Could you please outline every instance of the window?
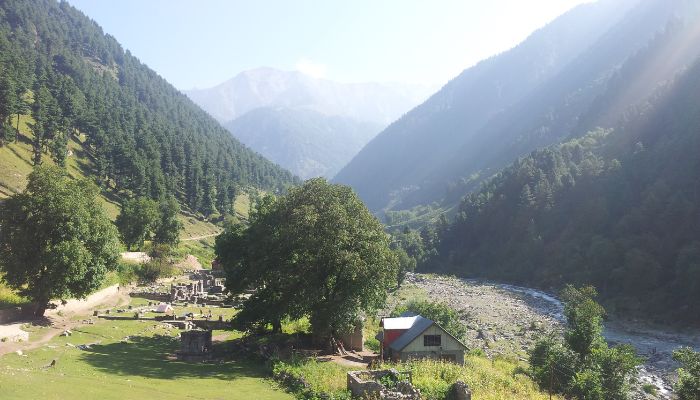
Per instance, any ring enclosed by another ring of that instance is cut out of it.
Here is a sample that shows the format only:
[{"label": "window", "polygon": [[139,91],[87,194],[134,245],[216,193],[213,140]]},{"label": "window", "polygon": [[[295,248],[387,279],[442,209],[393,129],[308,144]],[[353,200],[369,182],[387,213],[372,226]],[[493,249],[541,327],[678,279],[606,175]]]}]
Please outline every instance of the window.
[{"label": "window", "polygon": [[424,346],[441,346],[441,335],[425,335],[423,336],[424,340]]}]

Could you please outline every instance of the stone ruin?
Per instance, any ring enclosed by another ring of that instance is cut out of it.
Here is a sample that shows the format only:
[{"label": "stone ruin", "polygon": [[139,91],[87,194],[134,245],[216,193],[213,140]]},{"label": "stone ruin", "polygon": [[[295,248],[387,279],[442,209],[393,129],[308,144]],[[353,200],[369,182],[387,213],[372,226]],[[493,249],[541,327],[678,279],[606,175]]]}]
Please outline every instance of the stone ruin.
[{"label": "stone ruin", "polygon": [[188,330],[180,333],[181,345],[180,350],[176,354],[178,360],[190,362],[200,362],[209,360],[213,357],[212,348],[212,330],[194,330]]},{"label": "stone ruin", "polygon": [[[398,400],[418,400],[422,399],[420,391],[412,385],[412,376],[410,372],[402,373],[394,369],[389,369],[385,370],[375,370],[351,371],[347,373],[347,387],[354,398],[369,399]],[[457,400],[472,400],[471,392],[467,384],[461,381],[456,381],[451,388],[451,398]],[[384,383],[391,383],[391,387],[387,387]]]},{"label": "stone ruin", "polygon": [[[390,369],[386,370],[354,371],[347,372],[347,386],[354,397],[363,398],[393,400],[420,400],[421,396],[420,391],[412,385],[410,372],[408,375],[401,373],[395,369]],[[394,384],[388,387],[382,382],[393,382]],[[407,375],[408,380],[401,379],[402,375]]]},{"label": "stone ruin", "polygon": [[186,302],[198,304],[211,304],[222,303],[226,300],[224,294],[225,288],[224,284],[225,278],[219,278],[205,271],[198,271],[191,274],[190,278],[193,282],[186,284],[172,285],[170,292],[170,302]]}]

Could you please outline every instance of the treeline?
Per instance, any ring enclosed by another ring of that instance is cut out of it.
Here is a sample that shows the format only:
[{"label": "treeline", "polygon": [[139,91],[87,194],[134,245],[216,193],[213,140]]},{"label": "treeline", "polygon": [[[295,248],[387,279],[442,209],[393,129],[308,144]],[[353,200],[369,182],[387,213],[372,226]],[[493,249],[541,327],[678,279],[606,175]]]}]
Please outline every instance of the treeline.
[{"label": "treeline", "polygon": [[420,233],[407,231],[398,236],[408,252],[419,256],[419,269],[504,280],[543,287],[560,287],[567,283],[595,285],[614,312],[642,314],[664,320],[700,323],[700,157],[700,62],[662,89],[649,101],[630,111],[615,130],[595,130],[580,138],[535,152],[518,160],[464,199],[454,220],[425,229]]},{"label": "treeline", "polygon": [[[157,198],[173,195],[190,210],[206,215],[229,212],[237,189],[249,185],[272,191],[280,190],[296,180],[291,174],[243,146],[215,121],[159,76],[122,48],[114,38],[104,34],[98,25],[67,3],[50,0],[13,0],[0,2],[0,145],[17,140],[30,140],[33,148],[33,162],[38,165],[47,154],[59,165],[65,165],[71,135],[86,135],[85,144],[93,160],[95,177],[102,187],[126,191],[131,195]],[[31,138],[19,138],[19,124],[12,126],[13,116],[28,115],[33,118],[30,127],[33,134]]]}]

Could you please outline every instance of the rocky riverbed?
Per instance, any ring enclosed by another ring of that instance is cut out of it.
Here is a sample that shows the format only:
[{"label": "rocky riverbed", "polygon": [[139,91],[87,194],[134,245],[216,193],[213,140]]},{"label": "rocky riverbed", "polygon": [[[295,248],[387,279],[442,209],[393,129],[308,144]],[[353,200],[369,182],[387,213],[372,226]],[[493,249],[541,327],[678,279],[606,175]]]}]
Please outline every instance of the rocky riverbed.
[{"label": "rocky riverbed", "polygon": [[[407,277],[407,284],[419,287],[431,298],[446,302],[460,313],[464,322],[469,328],[465,344],[471,348],[481,348],[488,356],[505,355],[526,359],[526,350],[531,347],[538,338],[549,332],[562,330],[564,321],[562,303],[553,296],[538,290],[502,284],[429,275],[412,274]],[[671,358],[672,350],[682,346],[700,347],[700,334],[696,332],[673,332],[650,327],[639,323],[616,321],[606,321],[605,337],[612,344],[628,343],[633,345],[645,359],[645,364],[640,368],[639,381],[634,395],[634,399],[673,399],[671,388],[677,366]],[[643,392],[641,388],[646,382],[657,387],[656,397]]]}]

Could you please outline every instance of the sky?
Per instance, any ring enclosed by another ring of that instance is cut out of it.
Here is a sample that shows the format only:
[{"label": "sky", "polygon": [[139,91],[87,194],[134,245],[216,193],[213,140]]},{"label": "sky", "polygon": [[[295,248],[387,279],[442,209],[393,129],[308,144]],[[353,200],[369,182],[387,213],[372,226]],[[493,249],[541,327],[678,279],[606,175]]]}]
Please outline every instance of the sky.
[{"label": "sky", "polygon": [[312,76],[344,82],[384,82],[411,83],[435,86],[443,84],[477,62],[515,46],[534,31],[573,7],[591,0],[67,0],[89,16],[133,54],[179,89],[207,88],[228,80],[241,71],[264,66],[287,70],[298,70]]}]

